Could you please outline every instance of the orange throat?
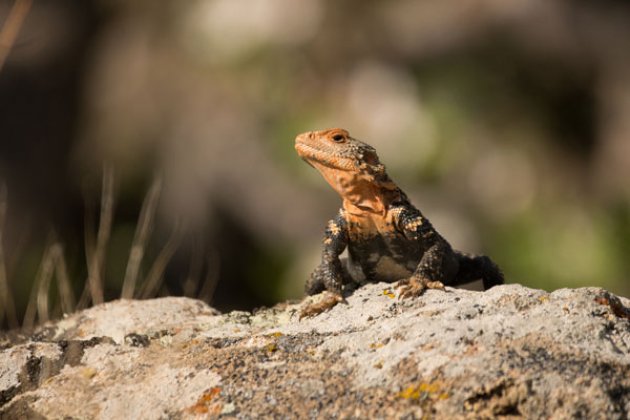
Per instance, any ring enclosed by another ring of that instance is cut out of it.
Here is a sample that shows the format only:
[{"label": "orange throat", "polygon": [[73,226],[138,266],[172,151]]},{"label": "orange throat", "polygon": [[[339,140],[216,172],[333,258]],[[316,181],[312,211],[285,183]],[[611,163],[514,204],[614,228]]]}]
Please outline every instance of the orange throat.
[{"label": "orange throat", "polygon": [[343,200],[343,206],[345,210],[351,214],[361,214],[367,212],[384,215],[388,204],[387,195],[383,193],[382,189],[375,183],[373,177],[353,171],[350,171],[329,167],[317,162],[310,162],[322,175],[335,191],[340,195]]}]

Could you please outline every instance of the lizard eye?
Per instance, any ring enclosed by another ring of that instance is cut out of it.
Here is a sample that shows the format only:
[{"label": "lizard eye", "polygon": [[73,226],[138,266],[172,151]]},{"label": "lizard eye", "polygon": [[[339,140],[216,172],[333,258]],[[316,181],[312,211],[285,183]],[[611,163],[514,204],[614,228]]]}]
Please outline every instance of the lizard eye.
[{"label": "lizard eye", "polygon": [[341,134],[337,134],[332,137],[332,141],[340,143],[344,141],[345,139],[343,135]]}]

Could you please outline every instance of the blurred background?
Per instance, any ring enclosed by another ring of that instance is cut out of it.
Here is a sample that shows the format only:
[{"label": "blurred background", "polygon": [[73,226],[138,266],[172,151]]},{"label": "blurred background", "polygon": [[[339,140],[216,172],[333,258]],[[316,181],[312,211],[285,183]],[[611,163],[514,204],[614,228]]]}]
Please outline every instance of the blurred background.
[{"label": "blurred background", "polygon": [[117,298],[182,295],[200,298],[221,310],[250,309],[301,296],[304,281],[319,260],[320,242],[326,221],[336,213],[340,200],[319,174],[297,157],[292,146],[296,133],[338,126],[376,147],[391,176],[457,249],[491,255],[504,270],[508,281],[548,290],[564,287],[599,286],[630,296],[630,6],[626,1],[503,0],[348,0],[197,0],[193,1],[51,0],[0,0],[0,326],[32,325],[74,309]]}]

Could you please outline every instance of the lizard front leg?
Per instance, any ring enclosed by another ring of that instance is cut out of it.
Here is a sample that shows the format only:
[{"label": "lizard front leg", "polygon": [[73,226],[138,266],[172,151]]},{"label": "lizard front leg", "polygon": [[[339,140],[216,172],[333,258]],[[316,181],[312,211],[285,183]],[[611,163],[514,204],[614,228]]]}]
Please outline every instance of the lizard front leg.
[{"label": "lizard front leg", "polygon": [[305,291],[307,295],[311,295],[326,291],[328,292],[317,301],[305,304],[300,311],[300,319],[307,317],[313,317],[333,307],[339,303],[344,301],[342,294],[343,285],[347,282],[348,276],[345,272],[339,257],[346,247],[348,240],[346,222],[341,213],[336,218],[329,221],[327,225],[323,242],[324,245],[321,264],[314,270],[306,284]]},{"label": "lizard front leg", "polygon": [[325,290],[337,295],[341,295],[342,289],[347,277],[343,268],[339,257],[346,247],[348,242],[347,227],[346,221],[340,213],[333,219],[328,222],[324,237],[323,244],[322,260],[319,266],[314,270],[306,284],[305,290],[306,294],[311,295],[318,293]]},{"label": "lizard front leg", "polygon": [[408,278],[401,280],[398,285],[400,289],[400,297],[420,296],[426,289],[439,289],[444,290],[444,283],[449,283],[458,270],[457,259],[449,243],[436,231],[428,220],[424,218],[418,210],[406,211],[401,213],[398,225],[408,239],[420,242],[421,248],[425,250],[413,274]]}]

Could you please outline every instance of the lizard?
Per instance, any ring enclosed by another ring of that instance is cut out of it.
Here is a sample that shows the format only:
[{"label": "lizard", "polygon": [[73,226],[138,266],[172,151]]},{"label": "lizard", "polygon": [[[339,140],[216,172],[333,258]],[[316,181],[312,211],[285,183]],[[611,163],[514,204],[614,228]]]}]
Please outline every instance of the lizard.
[{"label": "lizard", "polygon": [[[342,199],[342,205],[336,216],[328,222],[325,230],[321,263],[312,273],[305,286],[306,295],[312,295],[325,291],[330,292],[329,304],[320,305],[320,309],[307,309],[303,314],[311,316],[331,307],[343,300],[344,287],[372,282],[398,282],[399,297],[405,298],[422,295],[426,289],[445,289],[444,285],[453,286],[481,279],[485,290],[504,283],[504,277],[498,266],[487,256],[478,256],[454,250],[444,237],[433,227],[431,223],[410,201],[405,193],[392,181],[373,147],[350,136],[347,130],[337,128],[300,133],[295,140],[295,148],[299,156],[318,171]],[[348,251],[347,259],[339,258],[346,247]]]}]

